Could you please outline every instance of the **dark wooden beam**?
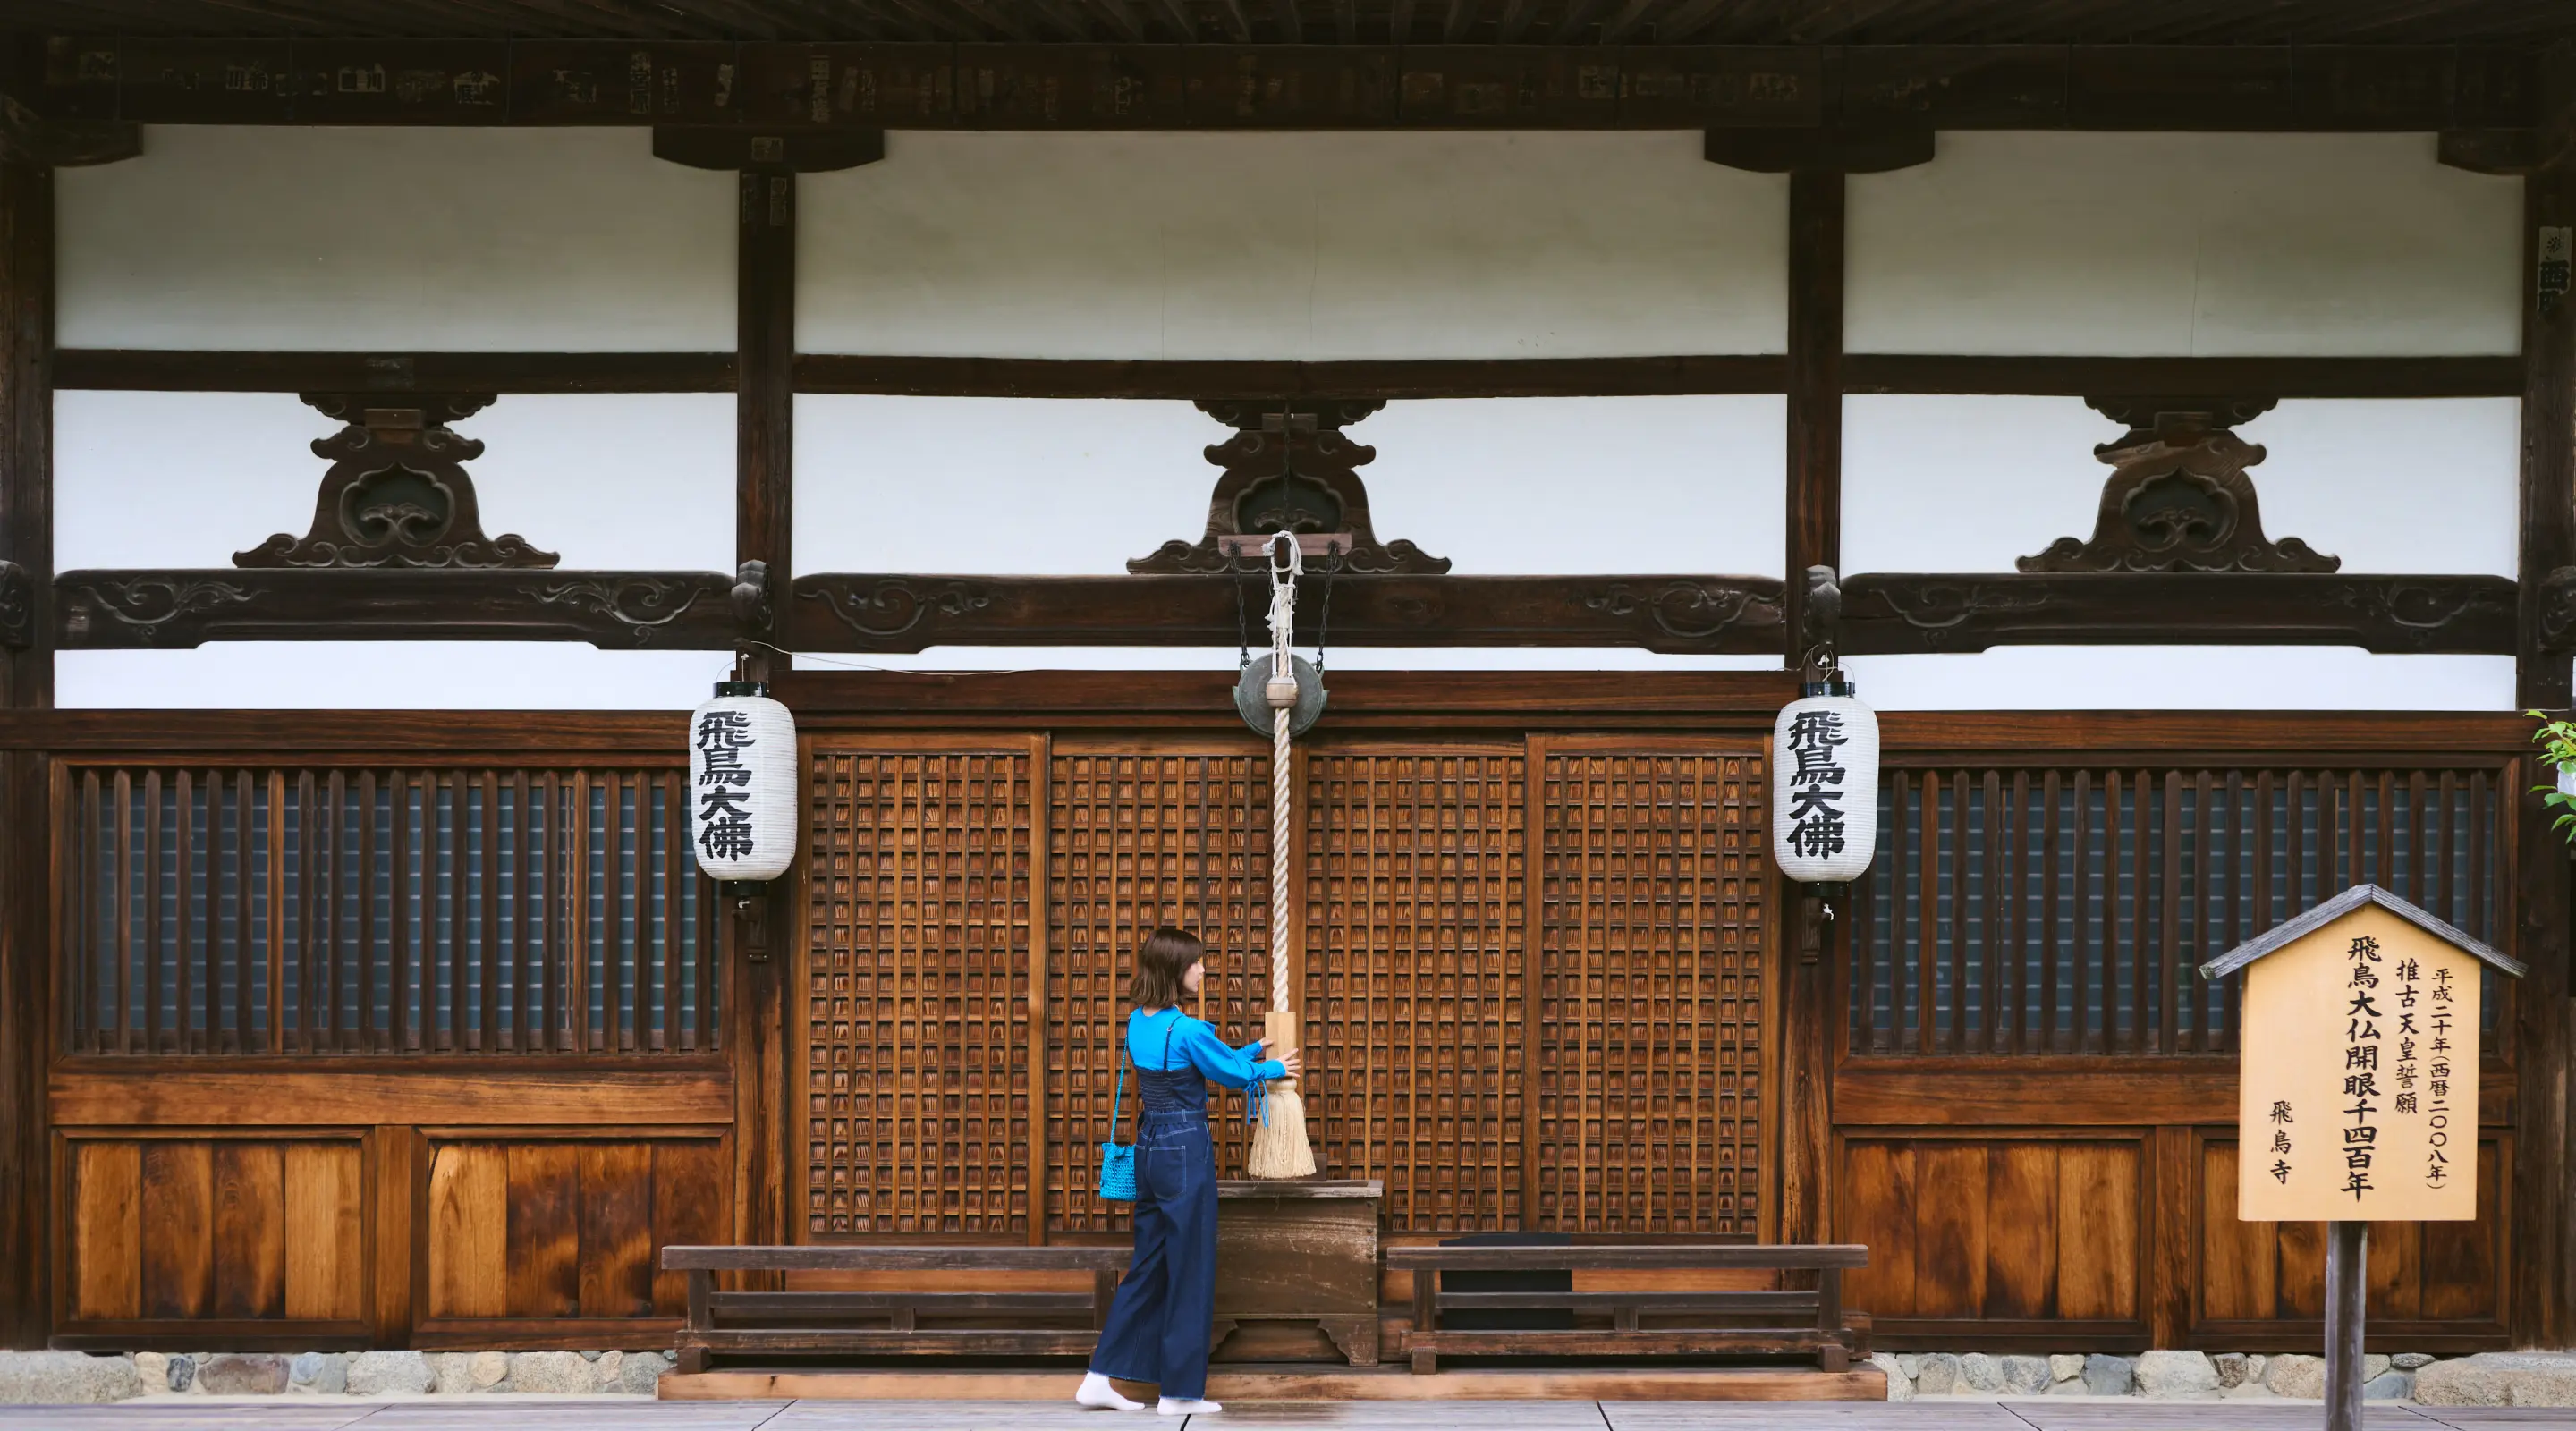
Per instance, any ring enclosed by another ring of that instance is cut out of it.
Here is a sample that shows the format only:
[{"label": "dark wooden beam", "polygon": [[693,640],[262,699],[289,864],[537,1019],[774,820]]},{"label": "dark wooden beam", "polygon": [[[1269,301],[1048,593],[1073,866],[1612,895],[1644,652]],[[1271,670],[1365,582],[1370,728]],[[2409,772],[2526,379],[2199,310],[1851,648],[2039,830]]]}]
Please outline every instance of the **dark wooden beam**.
[{"label": "dark wooden beam", "polygon": [[1704,137],[1704,157],[1710,162],[1753,172],[1786,173],[1811,170],[1850,173],[1880,173],[1918,166],[1930,162],[1935,156],[1935,134],[1930,129],[1711,129]]},{"label": "dark wooden beam", "polygon": [[451,352],[401,353],[70,349],[56,354],[56,387],[70,389],[291,392],[326,391],[447,391],[507,394],[594,392],[730,392],[736,388],[734,353]]},{"label": "dark wooden beam", "polygon": [[[1788,361],[1781,355],[1719,354],[1679,356],[1328,361],[1076,360],[808,354],[793,359],[799,392],[1016,397],[1110,397],[1184,401],[1289,397],[1415,398],[1593,396],[1783,392]],[[729,392],[738,390],[735,353],[402,353],[69,349],[56,354],[57,388],[192,391],[228,391]],[[2519,397],[2524,368],[2518,355],[2419,357],[2140,358],[1856,353],[1842,359],[1845,392],[2083,395],[2108,392],[2244,392],[2286,397]]]},{"label": "dark wooden beam", "polygon": [[2523,392],[2522,362],[2517,355],[2442,357],[2255,357],[2233,358],[1936,355],[1853,353],[1843,359],[1844,391],[1866,393],[2084,395],[2104,393],[2242,393],[2284,397],[2510,397]]},{"label": "dark wooden beam", "polygon": [[2516,582],[2495,576],[2375,576],[2241,573],[1915,574],[1866,573],[1843,578],[1841,647],[1846,654],[1965,652],[2012,644],[2240,644],[2347,645],[2384,653],[2502,653],[2513,649]]},{"label": "dark wooden beam", "polygon": [[[1374,576],[1341,578],[1333,587],[1328,638],[1333,645],[1631,647],[1674,653],[1777,654],[1783,644],[1781,584],[1765,578],[1663,575],[1610,576]],[[1236,588],[1223,576],[1005,577],[832,573],[798,578],[784,623],[795,650],[900,653],[941,645],[1232,645],[1241,633]],[[1312,640],[1321,605],[1321,578],[1309,578],[1312,594],[1300,603],[1300,640]]]},{"label": "dark wooden beam", "polygon": [[[754,598],[735,604],[735,637],[738,643],[740,676],[767,681],[793,666],[781,640],[782,596],[793,574],[793,451],[797,176],[791,173],[744,170],[739,178],[736,530],[738,571]],[[795,880],[737,889],[722,927],[723,948],[734,979],[728,1041],[737,1087],[736,1172],[746,1198],[737,1218],[742,1235],[756,1242],[786,1241],[790,1222],[784,1169],[794,1142],[787,1129],[785,1011]]]},{"label": "dark wooden beam", "polygon": [[0,154],[14,160],[48,168],[93,166],[135,157],[142,152],[140,126],[132,122],[111,120],[53,119],[38,113],[7,93],[0,93]]},{"label": "dark wooden beam", "polygon": [[1509,397],[1594,396],[1780,392],[1785,380],[1784,360],[1774,354],[1628,358],[1375,360],[1312,362],[1266,361],[1076,360],[865,356],[807,354],[796,359],[796,387],[801,392],[1011,397],[1100,397],[1189,401],[1327,397],[1392,399],[1476,396]]},{"label": "dark wooden beam", "polygon": [[[1844,328],[1847,178],[1840,169],[1799,167],[1790,174],[1789,227],[1786,511],[1783,652],[1786,665],[1798,668],[1811,635],[1831,628],[1817,623],[1810,569],[1840,567],[1843,332]],[[1780,880],[1787,915],[1782,980],[1783,1055],[1777,1240],[1792,1243],[1821,1243],[1831,1236],[1831,1064],[1836,1013],[1830,1006],[1840,942],[1828,903],[1809,888]],[[1719,137],[1711,132],[1712,158]]]},{"label": "dark wooden beam", "polygon": [[[1568,103],[1531,106],[1511,122],[1551,128],[1834,128],[1847,131],[1983,128],[2386,131],[2532,128],[2537,121],[2531,54],[2503,46],[1886,45],[1882,46],[1638,45],[1456,45],[1475,7],[1437,7],[1445,45],[906,44],[649,41],[82,39],[22,97],[47,121],[88,123],[633,124],[1081,129],[1452,128],[1460,92],[1492,83],[1498,66],[1579,74]],[[400,87],[342,89],[337,74],[379,68],[410,80]],[[1626,34],[1647,12],[1631,3],[1605,21],[1605,36]],[[1297,6],[1272,5],[1281,27],[1303,23]],[[651,55],[651,82],[632,81],[637,52]],[[1242,4],[1222,6],[1228,28],[1243,32]],[[259,75],[261,85],[226,84],[226,76]],[[989,96],[1042,96],[994,105]]]},{"label": "dark wooden beam", "polygon": [[342,569],[99,569],[64,572],[50,585],[55,617],[50,629],[64,649],[181,649],[216,640],[492,640],[585,641],[607,649],[727,649],[733,645],[730,574],[663,571]]},{"label": "dark wooden beam", "polygon": [[[2519,798],[2513,951],[2530,970],[2511,991],[2517,1093],[2510,1232],[2515,1263],[2526,1274],[2511,1279],[2508,1323],[2517,1347],[2561,1347],[2576,1330],[2576,1230],[2570,1227],[2576,1108],[2568,1084],[2576,1037],[2571,1035],[2570,864],[2565,839],[2537,794],[2526,787]],[[2576,564],[2576,292],[2566,291],[2570,238],[2576,236],[2576,154],[2525,178],[2522,458],[2518,568],[2524,584],[2516,627],[2516,707],[2562,710],[2572,704],[2570,657],[2550,628],[2562,612],[2544,599],[2550,576]],[[2561,44],[2549,54],[2548,77],[2557,125],[2576,123],[2576,44]]]},{"label": "dark wooden beam", "polygon": [[[47,761],[40,751],[12,751],[0,757],[0,1349],[42,1348],[49,1332],[48,1194],[45,1091],[51,952],[51,813]],[[22,159],[0,157],[0,568],[0,624],[24,635],[0,648],[0,712],[45,711],[53,706],[52,575],[52,354],[54,307],[54,190],[52,170]]]},{"label": "dark wooden beam", "polygon": [[653,129],[653,152],[657,158],[688,167],[715,170],[807,173],[843,170],[881,161],[885,152],[883,129],[847,128],[767,131],[741,126],[659,126]]}]

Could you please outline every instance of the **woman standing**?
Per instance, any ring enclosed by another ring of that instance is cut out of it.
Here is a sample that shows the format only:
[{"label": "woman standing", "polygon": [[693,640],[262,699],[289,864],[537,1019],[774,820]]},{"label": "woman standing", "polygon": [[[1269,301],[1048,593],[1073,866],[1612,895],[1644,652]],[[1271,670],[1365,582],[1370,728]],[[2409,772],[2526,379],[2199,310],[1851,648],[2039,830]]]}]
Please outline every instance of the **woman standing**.
[{"label": "woman standing", "polygon": [[1180,1012],[1181,997],[1200,992],[1206,948],[1196,935],[1168,926],[1153,931],[1138,952],[1131,988],[1125,1052],[1134,1063],[1143,1106],[1136,1146],[1135,1251],[1075,1400],[1085,1407],[1124,1410],[1142,1409],[1111,1386],[1110,1378],[1158,1384],[1163,1415],[1207,1414],[1222,1408],[1204,1397],[1212,1325],[1218,1204],[1207,1114],[1207,1080],[1238,1089],[1259,1081],[1295,1076],[1302,1070],[1296,1052],[1277,1060],[1261,1060],[1266,1039],[1231,1049],[1208,1023]]}]

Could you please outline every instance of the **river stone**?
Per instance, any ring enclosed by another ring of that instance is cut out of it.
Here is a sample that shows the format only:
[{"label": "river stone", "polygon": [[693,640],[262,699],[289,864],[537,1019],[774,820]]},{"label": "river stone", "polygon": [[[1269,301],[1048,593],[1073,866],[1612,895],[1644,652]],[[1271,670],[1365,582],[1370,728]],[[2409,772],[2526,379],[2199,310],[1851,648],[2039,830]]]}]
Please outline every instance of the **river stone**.
[{"label": "river stone", "polygon": [[196,1371],[195,1359],[192,1355],[174,1354],[168,1359],[167,1382],[172,1392],[188,1392],[194,1384]]},{"label": "river stone", "polygon": [[165,1354],[147,1351],[134,1354],[133,1361],[139,1384],[144,1394],[160,1393],[168,1389],[168,1358]]},{"label": "river stone", "polygon": [[2365,1382],[2363,1392],[2364,1400],[2402,1400],[2411,1395],[2414,1378],[2406,1372],[2390,1370]]},{"label": "river stone", "polygon": [[1883,1352],[1872,1355],[1869,1364],[1883,1371],[1887,1381],[1886,1399],[1891,1402],[1911,1402],[1915,1396],[1915,1390],[1896,1356]]},{"label": "river stone", "polygon": [[342,1353],[307,1352],[295,1356],[289,1364],[289,1389],[295,1392],[332,1395],[341,1394],[346,1390],[347,1355]]},{"label": "river stone", "polygon": [[512,1390],[521,1393],[563,1394],[589,1392],[595,1385],[591,1364],[577,1352],[554,1351],[511,1353],[509,1379]]},{"label": "river stone", "polygon": [[1999,1359],[1984,1353],[1968,1353],[1959,1358],[1958,1380],[1969,1390],[1991,1394],[2003,1391],[2005,1387],[2003,1369]]},{"label": "river stone", "polygon": [[2291,1354],[2270,1356],[2263,1375],[2263,1385],[2276,1395],[2296,1399],[2322,1400],[2324,1392],[2324,1363],[2321,1357]]},{"label": "river stone", "polygon": [[1949,1395],[1960,1389],[1962,1384],[1960,1379],[1961,1359],[1953,1354],[1933,1353],[1922,1356],[1915,1378],[1915,1389],[1919,1395]]},{"label": "river stone", "polygon": [[2133,1365],[2129,1358],[2094,1353],[2085,1357],[2081,1374],[2086,1393],[2095,1396],[2126,1396],[2132,1391]]},{"label": "river stone", "polygon": [[2249,1383],[2259,1383],[2264,1374],[2268,1359],[2262,1354],[2247,1354],[2246,1358],[2248,1379]]},{"label": "river stone", "polygon": [[93,1356],[85,1353],[62,1351],[31,1351],[27,1352],[0,1352],[0,1404],[92,1404],[110,1402],[141,1395],[146,1390],[130,1356]]},{"label": "river stone", "polygon": [[2362,1377],[2365,1383],[2375,1379],[2391,1369],[2391,1359],[2388,1355],[2374,1354],[2365,1354],[2363,1360]]},{"label": "river stone", "polygon": [[2135,1364],[2135,1377],[2140,1393],[2148,1397],[2164,1399],[2205,1399],[2220,1390],[2218,1373],[2206,1354],[2196,1351],[2154,1350],[2141,1353]]},{"label": "river stone", "polygon": [[2248,1361],[2242,1353],[2220,1353],[2212,1356],[2211,1360],[2221,1388],[2232,1388],[2244,1384],[2248,1379]]},{"label": "river stone", "polygon": [[2576,1406],[2576,1353],[2527,1352],[2523,1353],[2482,1353],[2431,1364],[2414,1373],[2414,1398],[2425,1405],[2549,1406]]},{"label": "river stone", "polygon": [[1898,1353],[1895,1359],[1898,1366],[1910,1382],[1919,1376],[1922,1359],[1921,1353]]},{"label": "river stone", "polygon": [[2035,1395],[2043,1393],[2052,1382],[2052,1358],[2015,1355],[2000,1358],[2004,1389],[2010,1395]]},{"label": "river stone", "polygon": [[2436,1359],[2433,1355],[2417,1352],[2395,1354],[2390,1359],[2391,1365],[2397,1369],[2411,1372],[2433,1363]]},{"label": "river stone", "polygon": [[2052,1354],[2047,1358],[2051,1382],[2080,1378],[2085,1359],[2081,1354]]},{"label": "river stone", "polygon": [[[636,1354],[623,1357],[618,1368],[618,1390],[631,1394],[650,1396],[657,1394],[659,1378],[668,1367],[660,1357],[647,1354]],[[1911,1388],[1908,1384],[1902,1397],[1896,1395],[1896,1388],[1902,1378],[1890,1375],[1890,1399],[1911,1399]]]},{"label": "river stone", "polygon": [[619,1373],[625,1354],[617,1349],[601,1352],[583,1352],[584,1359],[591,1363],[592,1389],[603,1392],[615,1392],[619,1390]]},{"label": "river stone", "polygon": [[2089,1394],[2084,1382],[2079,1378],[2054,1383],[2045,1394],[2052,1396],[2085,1396]]},{"label": "river stone", "polygon": [[437,1385],[437,1374],[422,1354],[416,1351],[366,1351],[352,1356],[346,1369],[346,1389],[349,1394],[363,1396],[429,1394]]},{"label": "river stone", "polygon": [[281,1394],[288,1388],[289,1368],[285,1357],[272,1354],[239,1354],[219,1353],[208,1357],[198,1369],[196,1383],[206,1393],[225,1396]]},{"label": "river stone", "polygon": [[511,1370],[510,1358],[506,1353],[487,1351],[472,1354],[468,1370],[468,1379],[473,1390],[486,1391],[494,1389],[507,1379]]}]

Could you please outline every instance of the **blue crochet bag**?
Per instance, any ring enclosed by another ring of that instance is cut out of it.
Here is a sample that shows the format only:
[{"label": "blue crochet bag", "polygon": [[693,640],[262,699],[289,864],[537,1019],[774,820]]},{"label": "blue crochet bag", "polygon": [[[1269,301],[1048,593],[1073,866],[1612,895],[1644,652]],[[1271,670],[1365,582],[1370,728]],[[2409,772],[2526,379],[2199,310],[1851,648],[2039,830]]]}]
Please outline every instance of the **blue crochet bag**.
[{"label": "blue crochet bag", "polygon": [[[1122,1057],[1114,1092],[1110,1140],[1099,1145],[1101,1155],[1096,1194],[1101,1201],[1132,1202],[1136,1199],[1135,1146],[1118,1144],[1115,1140],[1128,1058]],[[1168,1068],[1171,1037],[1177,1030],[1179,1021],[1176,1017],[1167,1032],[1164,1056]]]},{"label": "blue crochet bag", "polygon": [[1133,1202],[1136,1196],[1135,1147],[1115,1141],[1127,1061],[1122,1057],[1114,1093],[1110,1141],[1100,1144],[1100,1161],[1096,1193],[1100,1200],[1111,1202]]}]

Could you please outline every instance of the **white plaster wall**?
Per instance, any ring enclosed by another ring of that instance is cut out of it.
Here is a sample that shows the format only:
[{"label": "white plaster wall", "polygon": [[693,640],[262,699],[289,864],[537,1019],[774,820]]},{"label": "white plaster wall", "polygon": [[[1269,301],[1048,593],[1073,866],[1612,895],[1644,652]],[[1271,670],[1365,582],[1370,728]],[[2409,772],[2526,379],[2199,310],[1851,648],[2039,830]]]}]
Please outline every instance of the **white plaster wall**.
[{"label": "white plaster wall", "polygon": [[1850,179],[1847,340],[1849,351],[2122,355],[2499,354],[2519,351],[2520,181],[2440,167],[2433,135],[2001,133],[1941,133],[1936,160],[1918,168]]},{"label": "white plaster wall", "polygon": [[[1846,571],[2004,572],[2062,535],[2090,538],[2107,469],[2091,451],[2124,431],[2073,397],[1854,395],[1845,398],[1843,557]],[[2266,460],[2250,469],[2268,536],[2299,536],[2353,572],[2515,574],[2520,404],[2512,399],[2404,400],[2292,400],[2237,430],[2266,449]]]},{"label": "white plaster wall", "polygon": [[799,191],[799,342],[808,352],[1090,358],[1327,359],[1781,352],[1785,344],[1786,180],[1705,163],[1697,133],[1065,134],[899,132],[880,164],[803,179]]},{"label": "white plaster wall", "polygon": [[[279,531],[306,532],[325,463],[306,446],[337,426],[288,395],[65,391],[56,395],[56,538],[58,567],[229,566],[232,555]],[[722,394],[508,396],[456,427],[488,447],[470,466],[488,532],[517,532],[573,567],[731,570],[734,399]],[[650,708],[693,704],[730,661],[727,653],[611,651],[554,643],[251,643],[218,643],[187,651],[71,651],[58,656],[58,700],[64,707]]]},{"label": "white plaster wall", "polygon": [[[1631,398],[1396,401],[1346,432],[1379,454],[1361,470],[1380,539],[1410,538],[1431,554],[1452,559],[1456,573],[1710,572],[1780,576],[1783,565],[1785,418],[1777,395]],[[1198,539],[1217,471],[1201,454],[1230,431],[1186,403],[804,395],[797,401],[797,555],[800,570],[1113,574],[1170,538]]]},{"label": "white plaster wall", "polygon": [[[1846,571],[2005,572],[2061,535],[2090,537],[2106,469],[2089,450],[2122,430],[2072,398],[1855,395],[1845,399],[1844,551]],[[2303,537],[2350,572],[2515,573],[2519,403],[2482,400],[2291,400],[2238,430],[2269,453],[2253,470],[2267,535]],[[2343,647],[2011,647],[1980,653],[1855,658],[1851,664],[1868,700],[1886,709],[2224,708],[2389,709],[2507,709],[2513,697],[2510,657],[2378,655]]]},{"label": "white plaster wall", "polygon": [[59,344],[70,347],[326,350],[730,350],[734,345],[735,178],[687,168],[653,159],[645,129],[154,127],[147,129],[142,159],[58,174]]}]

